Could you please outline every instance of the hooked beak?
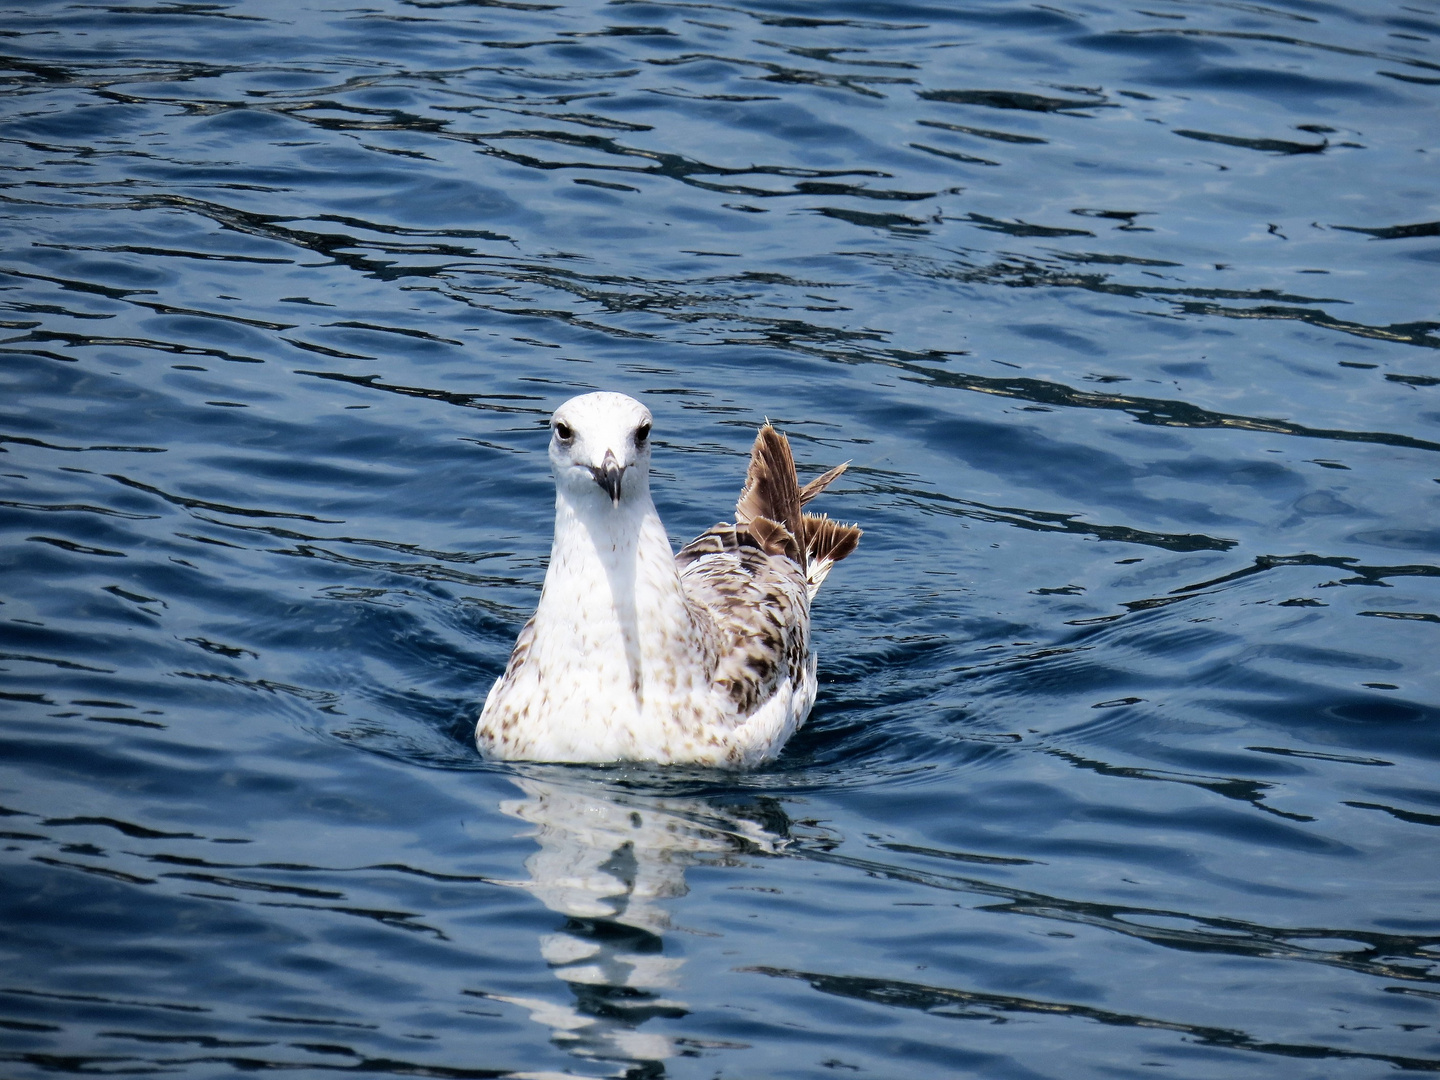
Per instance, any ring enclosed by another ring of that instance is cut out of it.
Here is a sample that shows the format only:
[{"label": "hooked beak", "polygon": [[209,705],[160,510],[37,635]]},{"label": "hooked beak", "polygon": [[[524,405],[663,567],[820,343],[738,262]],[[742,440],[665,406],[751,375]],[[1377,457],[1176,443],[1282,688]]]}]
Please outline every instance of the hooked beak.
[{"label": "hooked beak", "polygon": [[618,506],[621,493],[621,485],[624,469],[619,463],[612,451],[607,451],[601,466],[591,468],[592,475],[599,486],[609,494],[613,505]]}]

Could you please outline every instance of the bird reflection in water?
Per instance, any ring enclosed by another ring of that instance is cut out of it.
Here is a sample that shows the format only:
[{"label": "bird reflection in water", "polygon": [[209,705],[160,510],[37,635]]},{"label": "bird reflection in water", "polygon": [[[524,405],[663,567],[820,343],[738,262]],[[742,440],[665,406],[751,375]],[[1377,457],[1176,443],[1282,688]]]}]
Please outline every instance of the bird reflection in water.
[{"label": "bird reflection in water", "polygon": [[666,1059],[719,1044],[640,1030],[652,1018],[680,1019],[690,1011],[679,995],[682,957],[666,955],[664,934],[672,928],[672,902],[686,895],[685,870],[694,865],[722,866],[744,856],[778,852],[789,822],[773,798],[748,799],[744,806],[719,806],[708,800],[628,789],[629,780],[581,770],[540,766],[514,777],[525,797],[501,803],[502,811],[531,825],[539,849],[525,861],[530,880],[518,882],[548,908],[567,917],[559,930],[540,936],[541,955],[574,995],[573,1005],[545,999],[487,995],[527,1009],[533,1019],[551,1028],[554,1042],[576,1056],[624,1066],[620,1076],[664,1077]]}]

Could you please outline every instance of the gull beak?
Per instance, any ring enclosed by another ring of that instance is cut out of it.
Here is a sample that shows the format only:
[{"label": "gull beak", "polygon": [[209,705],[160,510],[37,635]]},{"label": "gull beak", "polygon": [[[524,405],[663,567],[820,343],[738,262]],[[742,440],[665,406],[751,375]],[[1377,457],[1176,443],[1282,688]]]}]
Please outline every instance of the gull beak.
[{"label": "gull beak", "polygon": [[613,452],[608,450],[600,467],[591,467],[592,474],[598,485],[608,493],[614,506],[618,506],[621,493],[621,483],[624,471],[624,467],[620,465]]}]

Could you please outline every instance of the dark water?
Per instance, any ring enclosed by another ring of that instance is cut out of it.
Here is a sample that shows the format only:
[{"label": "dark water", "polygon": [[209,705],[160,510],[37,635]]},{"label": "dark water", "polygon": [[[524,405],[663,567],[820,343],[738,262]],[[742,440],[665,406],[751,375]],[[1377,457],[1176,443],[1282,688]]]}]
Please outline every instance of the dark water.
[{"label": "dark water", "polygon": [[[0,1054],[5,1076],[288,1073],[396,1076],[1369,1077],[1440,1071],[1440,110],[1440,8],[1431,0],[580,3],[402,0],[113,4],[36,2],[5,10],[0,145],[4,573]],[[551,533],[544,418],[562,399],[596,387],[633,393],[656,413],[657,502],[677,541],[729,515],[755,425],[768,415],[790,433],[803,469],[854,460],[828,510],[867,531],[817,603],[822,688],[812,721],[774,766],[756,774],[484,765],[469,742],[475,714],[538,593]]]}]

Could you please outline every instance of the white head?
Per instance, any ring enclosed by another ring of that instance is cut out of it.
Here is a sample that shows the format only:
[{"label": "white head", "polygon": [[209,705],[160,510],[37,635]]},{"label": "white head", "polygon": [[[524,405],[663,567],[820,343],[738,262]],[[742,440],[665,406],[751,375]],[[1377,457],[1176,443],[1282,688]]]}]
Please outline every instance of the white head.
[{"label": "white head", "polygon": [[558,490],[575,504],[602,503],[608,508],[647,502],[652,414],[639,402],[620,393],[596,392],[573,398],[561,405],[552,416],[549,454]]}]

